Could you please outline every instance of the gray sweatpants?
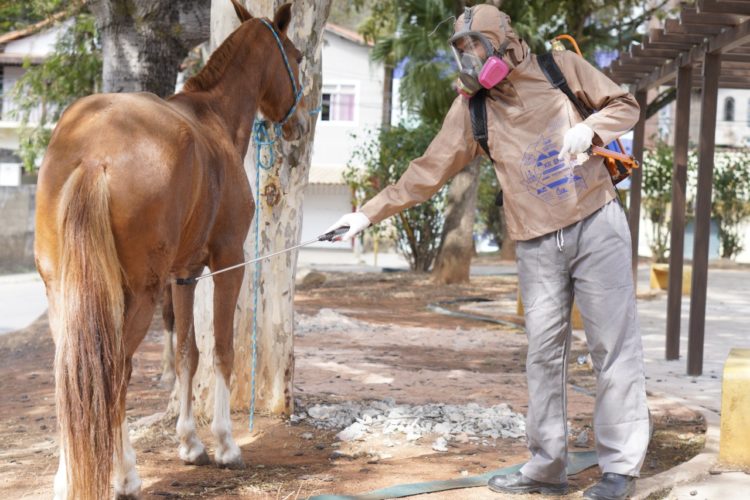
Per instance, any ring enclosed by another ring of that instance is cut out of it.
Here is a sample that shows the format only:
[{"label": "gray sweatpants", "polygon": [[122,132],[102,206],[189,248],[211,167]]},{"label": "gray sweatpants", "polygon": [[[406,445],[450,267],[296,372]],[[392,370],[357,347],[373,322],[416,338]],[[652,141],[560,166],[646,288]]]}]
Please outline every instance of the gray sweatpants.
[{"label": "gray sweatpants", "polygon": [[588,345],[597,378],[594,429],[599,466],[603,471],[638,476],[649,441],[649,419],[646,397],[641,340],[637,320],[631,261],[631,238],[624,210],[615,199],[588,217],[559,231],[517,244],[517,265],[528,340],[527,374],[529,397],[527,421],[527,436],[532,458],[520,471],[529,478],[548,483],[566,482],[567,440],[566,381],[571,335],[570,315],[574,295],[582,316]]}]

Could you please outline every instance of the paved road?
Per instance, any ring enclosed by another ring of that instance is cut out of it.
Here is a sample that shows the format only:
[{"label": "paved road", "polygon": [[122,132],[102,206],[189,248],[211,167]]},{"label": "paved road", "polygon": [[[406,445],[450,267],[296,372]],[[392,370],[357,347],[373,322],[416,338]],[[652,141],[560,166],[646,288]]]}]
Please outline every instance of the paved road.
[{"label": "paved road", "polygon": [[26,327],[42,314],[47,308],[47,302],[43,282],[37,273],[20,274],[0,276],[0,335]]}]

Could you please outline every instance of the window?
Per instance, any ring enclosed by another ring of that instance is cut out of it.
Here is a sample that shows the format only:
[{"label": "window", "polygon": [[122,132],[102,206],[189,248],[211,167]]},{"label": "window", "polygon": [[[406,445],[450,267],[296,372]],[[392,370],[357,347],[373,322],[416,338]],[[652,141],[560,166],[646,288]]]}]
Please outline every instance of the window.
[{"label": "window", "polygon": [[734,122],[734,112],[735,110],[734,103],[735,105],[734,98],[730,97],[727,97],[724,102],[724,121],[730,122]]},{"label": "window", "polygon": [[355,104],[356,88],[354,84],[325,84],[322,91],[321,121],[332,122],[353,122],[355,119]]}]

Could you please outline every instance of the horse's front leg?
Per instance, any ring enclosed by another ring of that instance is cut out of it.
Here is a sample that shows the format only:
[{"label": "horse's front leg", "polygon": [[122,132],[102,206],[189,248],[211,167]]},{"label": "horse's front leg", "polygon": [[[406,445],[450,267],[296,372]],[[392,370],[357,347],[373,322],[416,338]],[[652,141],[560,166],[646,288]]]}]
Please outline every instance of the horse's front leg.
[{"label": "horse's front leg", "polygon": [[[216,440],[215,460],[218,466],[235,469],[244,467],[240,449],[235,442],[232,435],[232,425],[230,411],[229,390],[234,358],[233,341],[233,333],[234,313],[236,306],[244,272],[241,268],[214,277],[214,296],[213,300],[215,345],[214,354],[215,385],[214,396],[214,413],[211,428]],[[241,246],[238,252],[213,262],[211,267],[218,269],[238,262],[244,259]]]},{"label": "horse's front leg", "polygon": [[175,319],[175,328],[177,336],[177,344],[175,364],[175,369],[179,386],[180,408],[176,429],[180,443],[179,450],[179,456],[185,463],[195,465],[208,465],[210,461],[203,445],[196,433],[196,427],[192,407],[192,381],[198,366],[199,353],[196,344],[193,319],[193,304],[195,292],[195,283],[190,285],[172,285],[172,290]]}]

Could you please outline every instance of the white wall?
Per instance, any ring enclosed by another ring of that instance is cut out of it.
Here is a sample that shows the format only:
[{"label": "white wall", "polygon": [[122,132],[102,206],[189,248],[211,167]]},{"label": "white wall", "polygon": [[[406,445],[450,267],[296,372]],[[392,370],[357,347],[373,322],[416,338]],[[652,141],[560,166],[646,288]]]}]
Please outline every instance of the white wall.
[{"label": "white wall", "polygon": [[345,165],[350,159],[356,143],[351,133],[362,134],[366,128],[379,128],[381,120],[383,73],[382,64],[371,63],[369,57],[369,48],[344,39],[327,31],[324,35],[322,63],[323,84],[354,83],[356,87],[355,107],[356,107],[354,123],[340,124],[318,120],[317,125],[311,166],[320,165]]},{"label": "white wall", "polygon": [[3,52],[10,54],[20,54],[30,56],[44,56],[50,53],[53,49],[59,35],[72,24],[72,20],[68,20],[61,24],[30,36],[9,42],[5,46]]},{"label": "white wall", "polygon": [[[341,184],[311,184],[306,187],[303,207],[302,242],[310,241],[323,233],[344,214],[352,211],[350,192],[348,186]],[[310,247],[347,249],[351,248],[351,242],[321,242],[310,245]]]},{"label": "white wall", "polygon": [[[15,103],[11,100],[10,94],[13,87],[16,83],[27,70],[19,66],[4,66],[2,69],[3,73],[2,75],[3,81],[2,112],[1,121],[17,122],[20,118],[16,116],[11,116],[11,114],[17,107]],[[37,122],[41,114],[41,104],[37,109],[32,112],[30,116],[30,122]]]},{"label": "white wall", "polygon": [[[377,129],[381,126],[382,103],[382,90],[384,74],[382,64],[370,62],[370,48],[342,38],[330,32],[325,32],[322,61],[323,85],[352,84],[356,87],[354,121],[346,123],[318,120],[316,127],[309,184],[305,193],[301,242],[310,241],[320,235],[342,215],[352,211],[351,191],[339,174],[351,160],[352,153],[367,129]],[[352,250],[352,242],[319,242],[309,246],[315,248]]]},{"label": "white wall", "polygon": [[[716,140],[716,145],[733,146],[739,147],[746,146],[750,146],[750,123],[748,113],[750,110],[750,90],[738,89],[719,89],[718,98]],[[734,121],[730,122],[724,120],[725,116],[725,105],[728,98],[734,98]]]},{"label": "white wall", "polygon": [[[34,57],[42,57],[51,53],[59,36],[72,24],[73,20],[69,20],[54,27],[26,37],[6,43],[2,51],[6,54]],[[17,106],[9,99],[8,95],[17,81],[26,71],[20,66],[7,66],[0,67],[0,76],[3,81],[2,90],[3,96],[1,121],[16,121],[18,118],[11,118],[9,112]],[[31,114],[30,121],[38,120],[41,111],[41,107],[35,112]]]}]

